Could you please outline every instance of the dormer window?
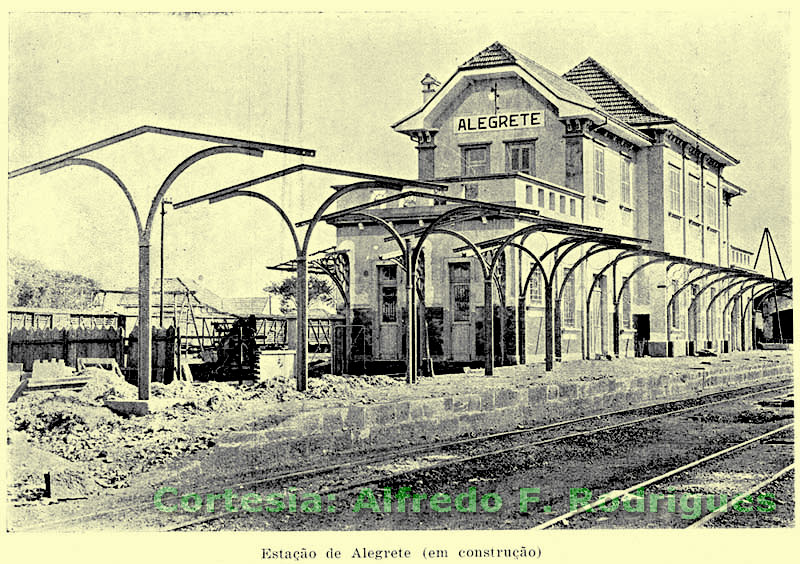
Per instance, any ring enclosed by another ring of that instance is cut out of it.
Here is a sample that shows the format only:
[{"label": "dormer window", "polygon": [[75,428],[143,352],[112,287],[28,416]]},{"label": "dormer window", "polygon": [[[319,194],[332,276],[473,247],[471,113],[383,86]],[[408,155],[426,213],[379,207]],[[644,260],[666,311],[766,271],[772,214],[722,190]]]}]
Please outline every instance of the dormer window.
[{"label": "dormer window", "polygon": [[485,175],[489,173],[489,145],[474,145],[472,146],[466,146],[462,147],[462,175],[465,177],[473,177]]}]

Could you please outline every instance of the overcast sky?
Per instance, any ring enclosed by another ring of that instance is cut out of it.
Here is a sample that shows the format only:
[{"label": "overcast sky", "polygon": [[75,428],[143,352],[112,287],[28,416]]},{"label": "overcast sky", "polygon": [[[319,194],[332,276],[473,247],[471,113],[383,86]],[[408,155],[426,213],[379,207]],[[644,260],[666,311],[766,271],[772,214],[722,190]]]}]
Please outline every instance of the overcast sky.
[{"label": "overcast sky", "polygon": [[[785,14],[728,14],[718,11],[705,14],[553,13],[479,14],[257,14],[219,15],[11,14],[9,18],[9,169],[14,169],[144,124],[316,148],[315,164],[411,178],[417,176],[414,144],[388,127],[421,104],[420,80],[427,71],[444,82],[462,62],[497,40],[561,74],[589,55],[609,68],[649,100],[742,161],[723,174],[749,192],[733,201],[731,229],[733,243],[755,251],[764,225],[771,228],[786,267],[791,260],[789,16]],[[135,223],[122,193],[96,171],[73,168],[44,175],[32,174],[9,181],[9,250],[50,265],[95,277],[108,288],[136,285],[137,253]],[[167,213],[166,275],[197,279],[222,296],[258,295],[268,278],[265,265],[291,258],[290,241],[266,206],[244,199]],[[118,172],[140,201],[150,198],[171,168],[202,146],[192,142],[139,140],[97,153],[97,158]],[[177,201],[302,161],[296,157],[272,154],[262,159],[223,154],[198,165],[176,183],[167,197]],[[267,191],[288,207],[294,220],[309,218],[329,186],[343,179],[305,177],[272,184]],[[159,231],[153,237],[156,277]],[[323,246],[325,232],[316,241]]]}]

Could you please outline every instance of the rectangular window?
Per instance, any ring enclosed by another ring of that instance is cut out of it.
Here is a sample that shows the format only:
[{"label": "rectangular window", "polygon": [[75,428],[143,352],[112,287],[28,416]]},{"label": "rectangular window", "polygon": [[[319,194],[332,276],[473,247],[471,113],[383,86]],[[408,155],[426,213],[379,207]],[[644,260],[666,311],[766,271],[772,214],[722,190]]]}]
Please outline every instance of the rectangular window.
[{"label": "rectangular window", "polygon": [[[631,329],[631,293],[630,284],[627,284],[621,298],[621,305],[622,323],[624,329]],[[624,286],[627,281],[628,277],[622,277],[622,283]]]},{"label": "rectangular window", "polygon": [[716,308],[713,304],[708,311],[708,332],[707,330],[709,336],[712,341],[716,339],[715,335],[716,321]]},{"label": "rectangular window", "polygon": [[453,319],[454,322],[470,322],[470,264],[466,262],[461,263],[449,263],[449,270],[451,293],[451,303]]},{"label": "rectangular window", "polygon": [[[672,327],[676,329],[680,329],[680,311],[681,313],[680,302],[681,302],[680,295],[676,296],[678,297],[674,297],[671,308],[672,310],[671,314],[672,318]],[[679,281],[673,279],[672,284],[672,296],[674,296],[680,287]]]},{"label": "rectangular window", "polygon": [[543,188],[539,188],[538,191],[538,205],[541,209],[545,207],[545,191]]},{"label": "rectangular window", "polygon": [[622,204],[630,206],[631,204],[631,161],[627,158],[621,156],[620,167],[620,200]]},{"label": "rectangular window", "polygon": [[533,143],[528,142],[524,143],[511,143],[507,144],[507,172],[521,172],[534,175],[535,171],[534,164],[534,147]]},{"label": "rectangular window", "polygon": [[570,271],[568,267],[563,270],[565,282],[562,300],[562,315],[563,325],[566,327],[571,327],[575,326],[575,276],[569,276],[567,279],[567,273]]},{"label": "rectangular window", "polygon": [[489,173],[489,146],[475,146],[471,147],[462,147],[462,166],[463,164],[462,175],[465,177],[471,177],[485,175]]},{"label": "rectangular window", "polygon": [[554,193],[550,192],[549,195],[549,209],[553,211],[555,211],[556,207],[556,198]]},{"label": "rectangular window", "polygon": [[639,272],[636,277],[637,288],[636,293],[636,299],[638,304],[646,305],[650,303],[650,296],[649,292],[650,288],[649,284],[649,280],[646,272]]},{"label": "rectangular window", "polygon": [[543,282],[541,273],[537,270],[532,276],[531,279],[529,293],[529,298],[532,303],[541,304],[543,296],[542,290]]},{"label": "rectangular window", "polygon": [[[703,325],[705,316],[696,313],[694,317],[695,327],[694,329],[697,335],[702,335],[704,331],[703,330],[704,325]],[[700,288],[698,284],[693,284],[690,288],[691,295],[690,300],[694,300],[697,296]],[[697,304],[696,312],[704,309],[701,304]]]},{"label": "rectangular window", "polygon": [[562,194],[559,198],[559,212],[563,214],[567,213],[566,212],[566,197]]},{"label": "rectangular window", "polygon": [[595,217],[598,219],[604,219],[605,205],[604,203],[599,201],[595,201],[594,203],[595,213]]},{"label": "rectangular window", "polygon": [[687,200],[688,198],[687,207],[688,207],[687,212],[688,217],[692,219],[697,219],[700,215],[700,190],[699,179],[689,174],[687,186]]},{"label": "rectangular window", "polygon": [[478,183],[470,183],[464,185],[465,191],[465,199],[474,200],[478,198]]},{"label": "rectangular window", "polygon": [[706,187],[704,201],[704,218],[706,226],[717,227],[717,192],[716,187],[711,184],[707,184]]},{"label": "rectangular window", "polygon": [[595,147],[594,156],[594,191],[596,195],[605,196],[605,187],[604,178],[605,174],[604,159],[604,149],[600,147]]},{"label": "rectangular window", "polygon": [[570,211],[570,216],[575,217],[576,215],[576,200],[574,199],[570,199],[570,205],[569,203]]},{"label": "rectangular window", "polygon": [[525,200],[527,204],[533,204],[533,187],[530,185],[526,185],[525,188]]},{"label": "rectangular window", "polygon": [[397,265],[378,265],[378,275],[381,321],[385,323],[392,323],[397,322]]},{"label": "rectangular window", "polygon": [[671,166],[669,169],[669,192],[670,196],[669,201],[669,211],[682,216],[682,206],[681,187],[680,170]]},{"label": "rectangular window", "polygon": [[380,284],[396,284],[397,278],[397,265],[378,265],[379,281]]}]

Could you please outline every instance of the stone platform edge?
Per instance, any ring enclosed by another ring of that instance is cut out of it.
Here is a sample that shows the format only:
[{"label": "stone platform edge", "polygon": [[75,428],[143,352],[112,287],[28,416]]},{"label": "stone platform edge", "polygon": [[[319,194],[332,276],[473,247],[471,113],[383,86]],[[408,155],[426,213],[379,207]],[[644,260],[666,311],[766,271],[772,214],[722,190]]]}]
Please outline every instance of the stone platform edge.
[{"label": "stone platform edge", "polygon": [[226,458],[227,450],[239,466],[279,467],[299,457],[307,459],[349,452],[361,452],[420,444],[504,431],[617,410],[640,407],[661,401],[680,400],[793,377],[793,367],[791,358],[764,362],[754,362],[743,367],[715,367],[711,369],[691,369],[671,374],[651,375],[616,380],[611,378],[560,384],[534,384],[521,389],[501,388],[487,390],[481,393],[451,397],[426,398],[383,403],[322,409],[297,413],[273,428],[259,431],[234,431],[221,438],[214,455]]}]

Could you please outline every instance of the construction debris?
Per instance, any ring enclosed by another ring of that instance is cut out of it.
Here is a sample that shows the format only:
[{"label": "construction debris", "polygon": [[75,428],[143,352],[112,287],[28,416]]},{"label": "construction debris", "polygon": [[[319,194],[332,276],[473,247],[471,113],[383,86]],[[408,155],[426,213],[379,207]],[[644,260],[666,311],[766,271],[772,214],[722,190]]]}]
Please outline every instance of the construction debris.
[{"label": "construction debris", "polygon": [[[140,417],[122,417],[104,406],[108,399],[128,400],[138,398],[137,388],[113,371],[88,367],[76,375],[85,379],[86,383],[80,390],[59,389],[21,396],[17,402],[8,405],[9,427],[16,441],[46,452],[70,464],[70,470],[80,469],[76,474],[50,464],[35,467],[29,477],[13,481],[9,490],[10,500],[17,504],[50,502],[54,499],[79,497],[92,491],[90,487],[120,488],[128,486],[134,477],[164,466],[177,458],[195,455],[214,446],[232,415],[246,419],[251,410],[261,411],[265,405],[290,405],[311,398],[353,401],[369,401],[370,390],[386,386],[402,385],[400,381],[383,376],[327,376],[310,379],[307,393],[296,392],[294,378],[278,378],[241,385],[222,382],[198,382],[174,381],[167,385],[153,381],[150,396],[157,400],[175,400],[173,407]],[[46,498],[44,473],[50,473],[50,492],[53,498]],[[211,417],[218,418],[218,423],[211,423]],[[78,481],[78,474],[89,482]]]}]

